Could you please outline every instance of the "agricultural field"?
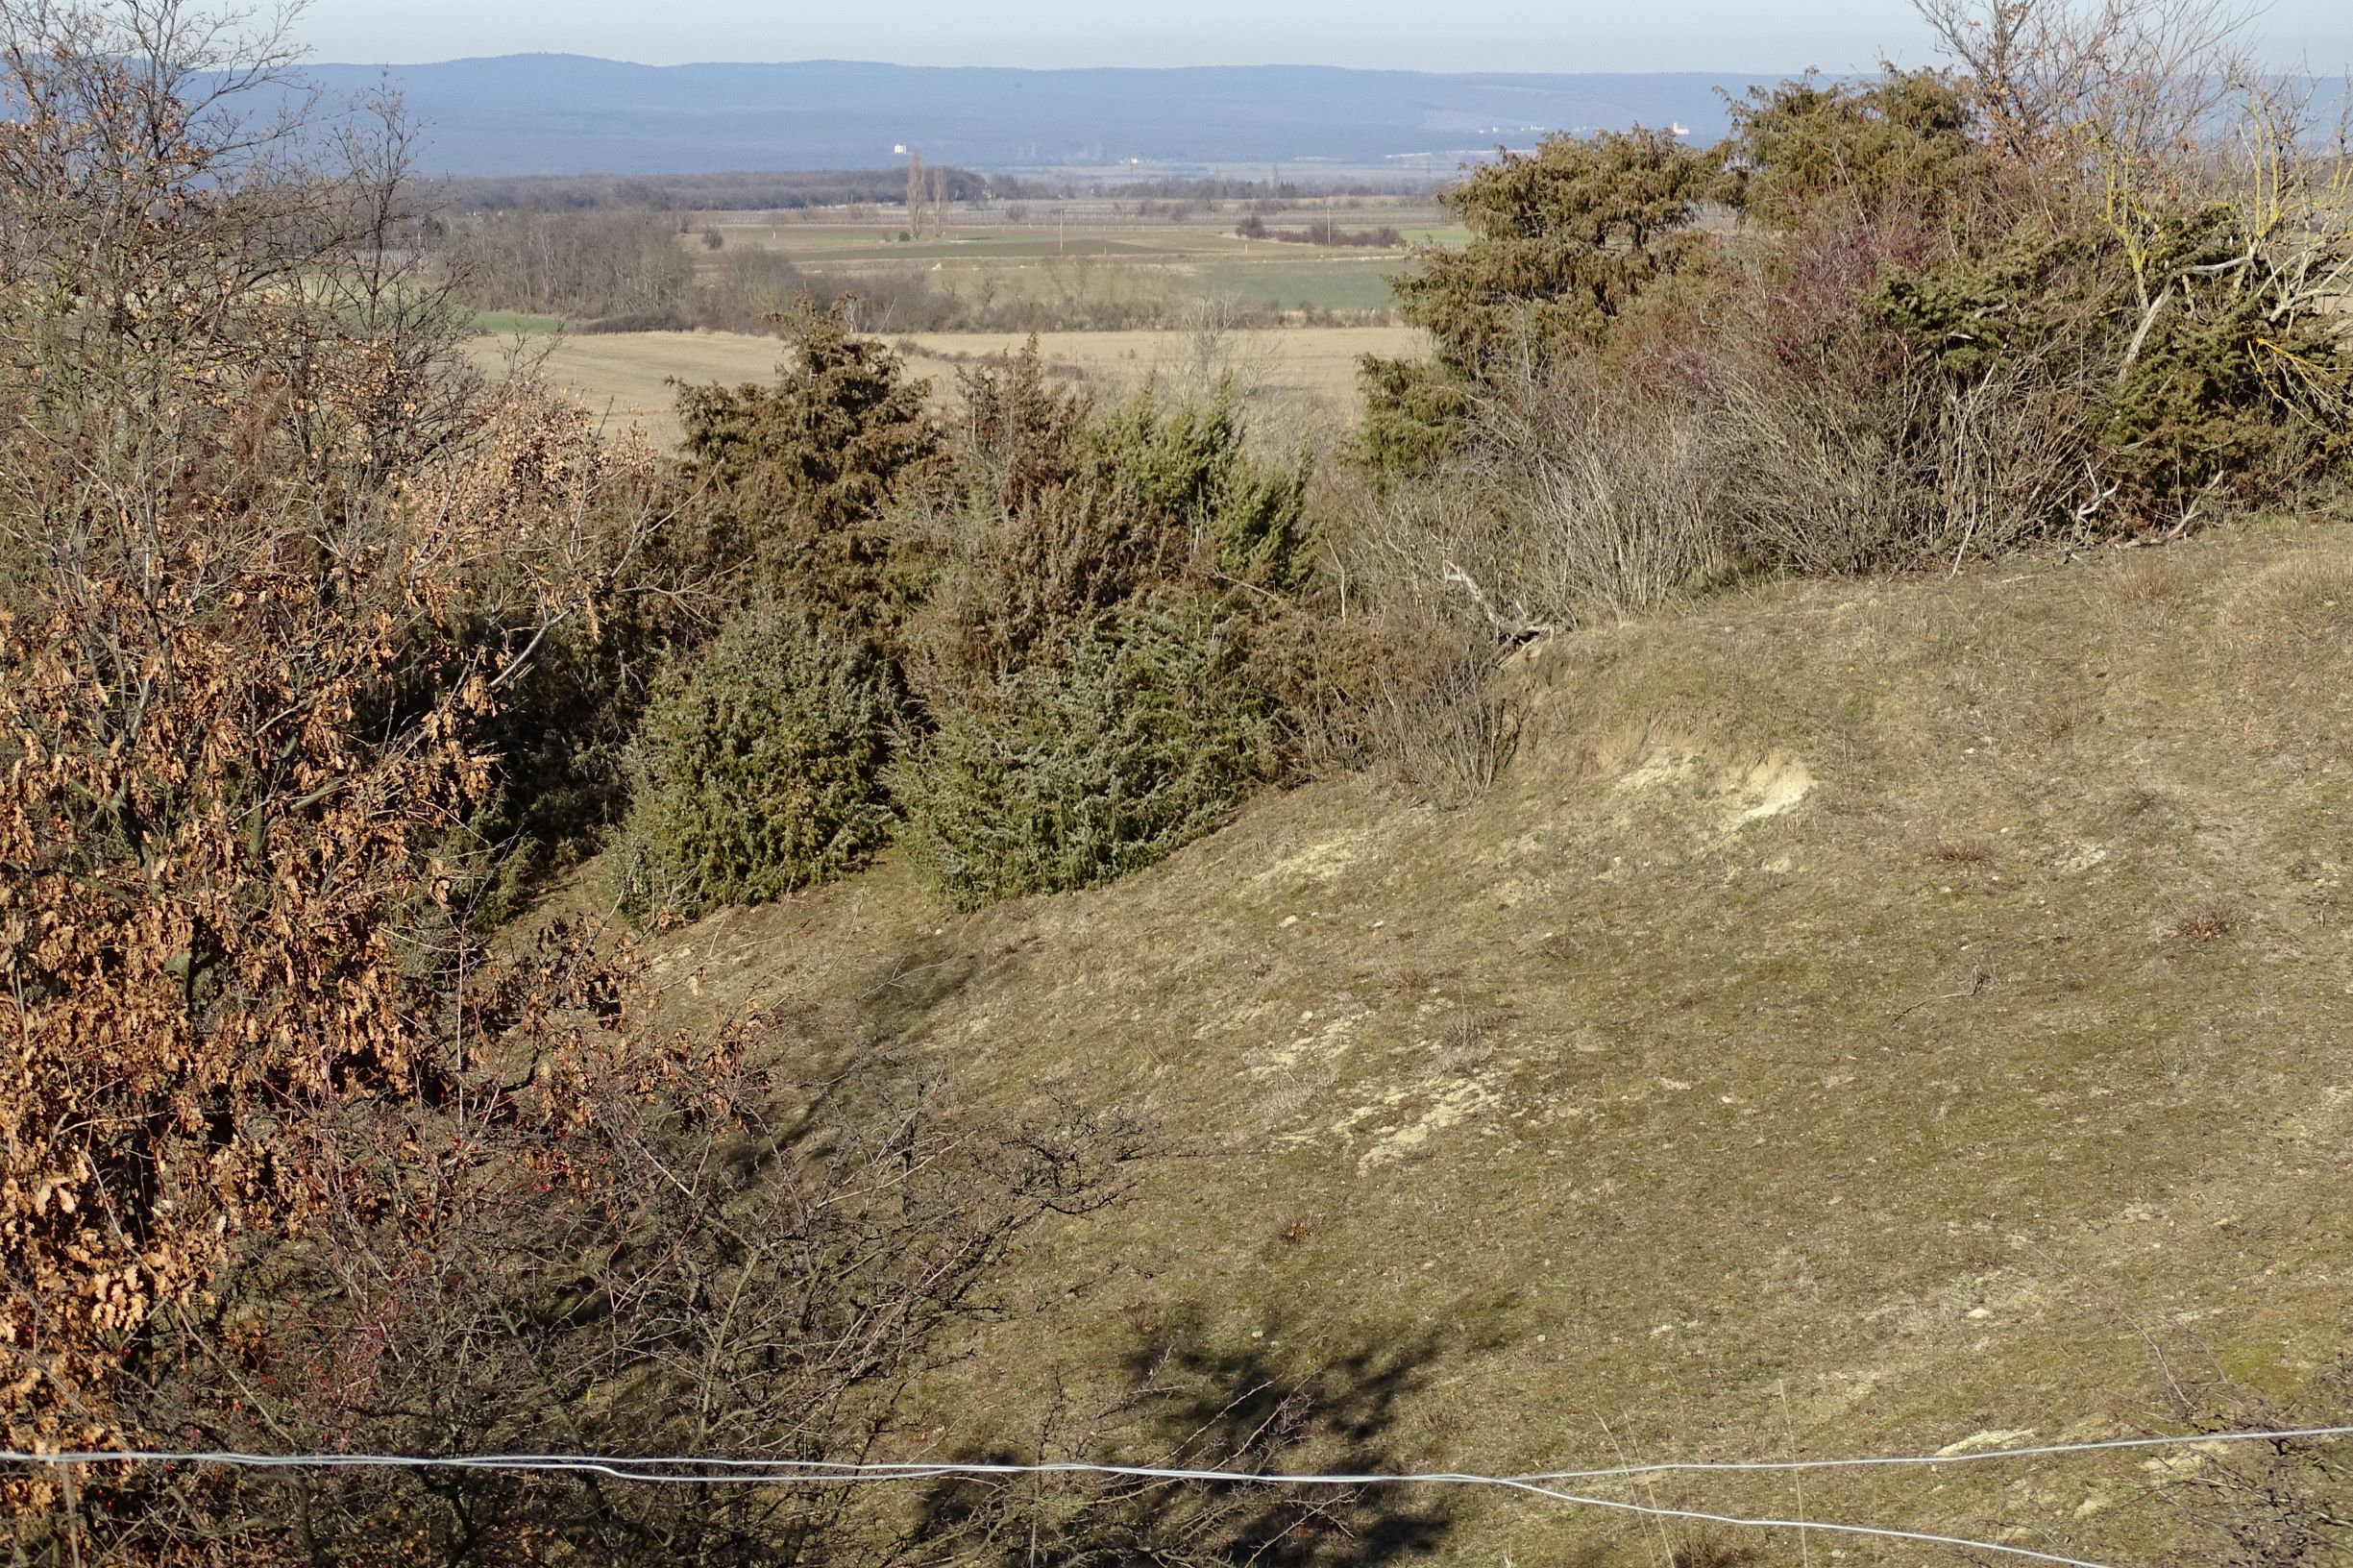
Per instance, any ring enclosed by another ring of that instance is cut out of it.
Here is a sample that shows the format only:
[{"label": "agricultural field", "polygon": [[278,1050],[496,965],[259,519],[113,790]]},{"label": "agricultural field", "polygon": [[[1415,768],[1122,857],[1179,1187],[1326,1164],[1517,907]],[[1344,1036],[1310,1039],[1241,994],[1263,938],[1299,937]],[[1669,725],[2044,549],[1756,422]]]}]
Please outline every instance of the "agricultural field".
[{"label": "agricultural field", "polygon": [[681,240],[705,257],[702,234],[717,234],[722,246],[768,251],[831,280],[861,273],[918,275],[930,284],[966,298],[1067,292],[1066,272],[1118,269],[1124,288],[1219,299],[1269,311],[1385,312],[1391,302],[1386,281],[1406,259],[1405,243],[1461,244],[1469,235],[1433,205],[1308,203],[1256,214],[1272,233],[1368,234],[1393,229],[1402,243],[1394,246],[1320,245],[1274,237],[1245,238],[1235,230],[1254,209],[1250,203],[1223,203],[1178,214],[1165,205],[1095,202],[1019,204],[946,214],[938,233],[910,240],[903,209],[878,208],[855,221],[785,222],[772,215],[708,213],[686,218]]},{"label": "agricultural field", "polygon": [[[1409,243],[1460,243],[1445,210],[1428,204],[1346,198],[1264,208],[1258,203],[1018,202],[926,215],[937,230],[911,239],[903,208],[834,208],[814,214],[685,213],[676,219],[676,244],[692,260],[698,291],[750,300],[712,325],[748,326],[801,289],[821,299],[857,295],[856,324],[900,344],[915,372],[951,394],[957,365],[1018,350],[1032,326],[1056,375],[1117,394],[1147,381],[1197,384],[1230,372],[1273,426],[1321,424],[1352,412],[1360,359],[1421,352],[1421,334],[1395,322],[1390,278],[1407,263]],[[543,311],[485,308],[476,316],[475,358],[488,366],[518,351],[539,357],[552,379],[622,426],[639,425],[663,443],[676,439],[674,382],[766,380],[781,355],[776,339],[753,331],[567,331],[581,323]],[[1384,234],[1399,244],[1311,244],[1278,234]],[[755,256],[766,268],[748,285],[726,281]],[[1246,217],[1263,224],[1267,238],[1236,233]]]},{"label": "agricultural field", "polygon": [[[1375,326],[1187,331],[1177,330],[1040,333],[1040,354],[1056,376],[1118,395],[1152,380],[1168,386],[1200,385],[1229,372],[1263,419],[1276,428],[1324,424],[1352,417],[1357,365],[1363,355],[1392,356],[1422,352],[1421,334],[1412,328]],[[612,428],[640,427],[665,446],[676,440],[675,383],[765,381],[773,376],[785,347],[772,336],[707,331],[654,331],[550,337],[485,335],[473,340],[476,361],[495,370],[512,351],[538,357],[550,379],[605,416]],[[914,373],[930,380],[937,397],[952,396],[959,366],[1021,350],[1022,335],[1000,332],[919,333],[898,341]]]}]

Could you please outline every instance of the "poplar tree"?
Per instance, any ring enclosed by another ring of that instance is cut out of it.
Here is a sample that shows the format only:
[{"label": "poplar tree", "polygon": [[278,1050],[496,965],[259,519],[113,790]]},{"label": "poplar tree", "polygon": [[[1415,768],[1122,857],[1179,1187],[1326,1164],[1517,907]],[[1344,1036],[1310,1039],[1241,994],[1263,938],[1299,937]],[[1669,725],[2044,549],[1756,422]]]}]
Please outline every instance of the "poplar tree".
[{"label": "poplar tree", "polygon": [[908,232],[910,238],[919,238],[922,233],[924,207],[928,187],[924,163],[919,151],[910,150],[905,199]]}]

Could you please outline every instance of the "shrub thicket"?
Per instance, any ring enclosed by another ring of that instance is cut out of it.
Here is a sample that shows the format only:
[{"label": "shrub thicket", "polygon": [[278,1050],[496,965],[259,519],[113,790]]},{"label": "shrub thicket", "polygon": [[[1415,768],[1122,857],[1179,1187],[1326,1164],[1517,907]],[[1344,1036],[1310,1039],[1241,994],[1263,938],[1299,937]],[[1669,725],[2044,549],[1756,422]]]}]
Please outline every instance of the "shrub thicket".
[{"label": "shrub thicket", "polygon": [[2347,453],[2346,412],[2353,407],[2353,359],[2341,323],[2323,300],[2306,299],[2283,270],[2305,260],[2269,255],[2250,212],[2219,202],[2168,216],[2133,236],[2086,220],[2052,233],[2031,233],[1890,277],[1871,306],[1934,361],[1949,385],[1965,388],[1996,383],[2028,364],[2063,362],[2078,373],[2070,390],[2096,440],[2086,460],[2121,497],[2116,514],[2181,517],[2211,494],[2260,504],[2341,464]]},{"label": "shrub thicket", "polygon": [[726,250],[699,280],[699,318],[702,326],[719,331],[755,332],[767,330],[772,322],[788,314],[811,285],[799,267],[781,254],[752,246]]},{"label": "shrub thicket", "polygon": [[[859,744],[859,725],[885,722],[881,689],[913,691],[903,733],[914,753],[897,772],[944,885],[962,903],[1012,892],[1087,884],[1159,856],[1213,822],[1249,780],[1273,775],[1280,739],[1316,726],[1276,724],[1271,690],[1322,694],[1300,626],[1312,618],[1307,464],[1270,462],[1253,453],[1231,390],[1170,404],[1149,390],[1108,410],[1050,382],[1035,351],[964,375],[963,419],[944,433],[888,349],[849,333],[842,311],[804,310],[794,325],[800,355],[772,387],[692,388],[685,395],[688,478],[699,485],[698,550],[718,570],[742,557],[749,582],[813,626],[796,641],[783,639],[776,611],[729,634],[649,712],[617,878],[639,913],[772,895],[846,866],[886,831],[872,779],[884,740]],[[1252,621],[1283,623],[1281,674],[1264,678],[1249,668]],[[1174,616],[1149,608],[1173,594],[1196,611]],[[821,764],[815,783],[785,775]]]},{"label": "shrub thicket", "polygon": [[[494,925],[518,912],[551,878],[599,847],[628,803],[625,752],[636,728],[650,680],[693,621],[676,613],[693,585],[694,568],[675,557],[665,521],[675,501],[673,477],[648,445],[601,438],[594,416],[540,388],[504,387],[481,423],[488,466],[511,500],[487,525],[494,528],[528,506],[569,509],[562,552],[552,560],[515,549],[490,551],[469,576],[460,606],[446,625],[413,635],[403,659],[409,678],[388,706],[412,709],[439,670],[483,646],[528,650],[502,674],[501,702],[478,723],[478,734],[493,765],[491,795],[438,847],[454,876],[451,891],[478,919]],[[571,581],[584,597],[577,612],[551,622],[531,609],[542,583]]]},{"label": "shrub thicket", "polygon": [[[1329,540],[1337,565],[1389,631],[1393,652],[1375,673],[1371,730],[1399,774],[1479,776],[1490,739],[1508,734],[1483,673],[1503,650],[1546,629],[1638,608],[1728,573],[1958,571],[2020,549],[2169,537],[2204,518],[2332,491],[2353,453],[2353,327],[2341,306],[2353,270],[2349,166],[2274,88],[2231,88],[2230,33],[2205,12],[2120,12],[2096,28],[2067,7],[1928,8],[1968,75],[1890,69],[1869,82],[1788,81],[1731,104],[1732,134],[1711,158],[1654,135],[1559,136],[1475,172],[1449,200],[1473,233],[1460,252],[1422,251],[1396,288],[1404,311],[1433,336],[1426,358],[1365,362],[1356,456],[1370,492]],[[1986,41],[2022,29],[2036,48],[2008,54]],[[1405,649],[1459,650],[1418,671]]]},{"label": "shrub thicket", "polygon": [[1109,617],[1078,629],[1051,664],[1038,664],[1006,677],[981,699],[945,711],[928,746],[894,770],[893,781],[907,817],[909,848],[952,902],[967,909],[997,898],[1095,886],[1154,863],[1217,824],[1248,787],[1275,772],[1269,698],[1250,665],[1246,632],[1236,619],[1196,605]]},{"label": "shrub thicket", "polygon": [[625,908],[641,917],[693,916],[716,904],[759,902],[830,878],[855,867],[892,836],[893,817],[881,780],[901,712],[890,671],[868,651],[803,622],[794,611],[759,607],[737,618],[717,635],[689,670],[666,675],[649,705],[630,758],[634,796],[614,853],[616,890]]},{"label": "shrub thicket", "polygon": [[818,309],[802,298],[784,319],[793,353],[772,385],[690,385],[679,392],[686,481],[700,491],[693,515],[703,557],[714,570],[748,575],[736,592],[785,600],[845,636],[888,639],[916,593],[885,515],[942,473],[942,430],[927,407],[928,382],[908,380],[898,355],[883,342],[852,334],[841,308]]},{"label": "shrub thicket", "polygon": [[[1426,361],[1367,364],[1360,456],[1378,474],[1435,473],[1434,487],[1483,497],[1477,519],[1421,508],[1448,528],[1387,545],[1388,565],[1454,583],[1507,634],[1656,599],[1659,574],[1629,564],[1723,559],[1748,571],[1861,572],[1965,565],[2023,547],[2162,532],[2343,475],[2353,408],[2353,348],[2338,300],[2353,261],[2341,162],[2299,138],[2275,96],[2250,91],[2238,150],[2147,137],[2137,108],[2160,85],[2086,95],[2071,134],[2021,143],[1999,133],[1984,82],[1894,69],[1874,82],[1825,86],[1811,77],[1750,94],[1706,181],[1701,157],[1654,140],[1560,138],[1475,174],[1455,199],[1475,235],[1459,255],[1424,255],[1398,293],[1435,342]],[[1525,615],[1498,614],[1511,588],[1581,558],[1594,594],[1537,592]],[[1618,449],[1667,453],[1677,473],[1636,506]],[[1703,238],[1689,227],[1703,189],[1743,220],[1737,233]],[[2092,40],[2081,63],[2091,82],[2126,39]]]},{"label": "shrub thicket", "polygon": [[1046,381],[1033,347],[1016,360],[968,374],[953,497],[921,525],[937,573],[911,629],[913,678],[935,730],[895,774],[916,854],[952,900],[967,907],[998,896],[1093,885],[1158,859],[1214,825],[1252,782],[1279,775],[1289,746],[1320,731],[1310,708],[1329,694],[1316,680],[1307,596],[1311,574],[1305,463],[1272,464],[1252,453],[1232,391],[1169,405],[1149,390],[1108,411]]},{"label": "shrub thicket", "polygon": [[468,298],[501,308],[585,319],[653,315],[680,318],[693,303],[695,287],[693,260],[676,245],[675,225],[650,212],[609,210],[494,212],[459,219],[448,232],[443,261]]},{"label": "shrub thicket", "polygon": [[1041,657],[1050,663],[1071,631],[1164,585],[1186,580],[1280,594],[1298,591],[1310,576],[1306,464],[1270,465],[1250,453],[1238,403],[1230,391],[1168,407],[1149,389],[1104,415],[1084,395],[1056,391],[1046,383],[1033,350],[1011,364],[967,377],[968,422],[956,461],[963,483],[949,509],[931,524],[939,575],[919,623],[927,692],[996,679]]}]

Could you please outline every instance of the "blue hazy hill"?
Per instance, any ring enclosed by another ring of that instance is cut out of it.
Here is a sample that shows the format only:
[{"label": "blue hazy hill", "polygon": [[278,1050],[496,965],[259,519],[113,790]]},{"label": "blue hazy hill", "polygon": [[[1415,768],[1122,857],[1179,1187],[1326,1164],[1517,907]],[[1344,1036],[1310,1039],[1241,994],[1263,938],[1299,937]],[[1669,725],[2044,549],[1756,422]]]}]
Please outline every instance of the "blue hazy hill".
[{"label": "blue hazy hill", "polygon": [[325,64],[306,73],[331,93],[363,92],[388,77],[427,130],[421,172],[430,175],[668,173],[873,167],[905,143],[932,160],[983,169],[1122,162],[1131,159],[1156,164],[1396,164],[1423,154],[1447,167],[1460,152],[1532,143],[1544,131],[1681,123],[1703,143],[1721,135],[1726,122],[1717,88],[1737,92],[1768,78],[1707,74],[1446,74],[1299,66],[1039,70],[993,67],[919,67],[839,61],[649,66],[566,55],[522,55],[391,67]]}]

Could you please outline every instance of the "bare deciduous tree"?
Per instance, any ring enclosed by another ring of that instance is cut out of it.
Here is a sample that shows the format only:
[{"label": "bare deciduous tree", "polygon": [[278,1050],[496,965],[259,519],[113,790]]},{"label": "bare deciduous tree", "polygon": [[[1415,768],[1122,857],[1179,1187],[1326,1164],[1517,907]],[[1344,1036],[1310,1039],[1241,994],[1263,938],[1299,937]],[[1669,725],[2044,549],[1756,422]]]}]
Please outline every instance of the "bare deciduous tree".
[{"label": "bare deciduous tree", "polygon": [[2160,159],[2215,132],[2214,116],[2248,70],[2244,37],[2256,10],[2243,0],[1915,0],[1915,7],[1972,84],[1998,146],[2016,159],[2071,160],[2087,134],[2142,159]]}]

